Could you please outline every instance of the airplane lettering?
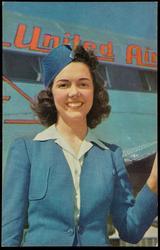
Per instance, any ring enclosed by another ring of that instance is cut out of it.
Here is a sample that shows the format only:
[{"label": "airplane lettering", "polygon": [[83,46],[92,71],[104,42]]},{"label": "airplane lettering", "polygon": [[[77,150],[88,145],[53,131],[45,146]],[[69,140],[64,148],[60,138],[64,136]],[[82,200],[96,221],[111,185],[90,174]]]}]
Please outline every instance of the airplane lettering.
[{"label": "airplane lettering", "polygon": [[103,56],[107,56],[106,55],[111,58],[114,58],[113,51],[113,49],[112,42],[108,42],[108,44],[101,44],[100,47],[100,51]]},{"label": "airplane lettering", "polygon": [[[22,49],[27,49],[44,53],[48,53],[51,49],[56,47],[61,44],[72,44],[73,48],[74,48],[81,43],[82,45],[82,40],[79,34],[71,35],[70,31],[65,33],[63,38],[54,35],[48,34],[43,35],[40,27],[34,25],[31,35],[30,40],[26,34],[27,30],[27,24],[19,24],[16,32],[14,41],[13,45],[17,48]],[[129,45],[126,49],[126,64],[132,64],[140,66],[155,67],[157,66],[157,53],[150,48],[144,48],[138,45],[132,44],[134,45]],[[89,48],[95,49],[98,59],[104,61],[113,62],[115,61],[115,57],[113,49],[113,45],[112,41],[102,44],[97,45],[94,41],[83,41],[83,45],[85,48]],[[12,46],[12,42],[3,42],[3,47],[8,47],[8,48]],[[40,46],[40,37],[42,37],[42,43]]]},{"label": "airplane lettering", "polygon": [[126,50],[126,63],[129,64],[133,64],[134,59],[135,60],[137,65],[151,67],[156,67],[156,53],[149,50],[153,50],[149,48],[146,48],[144,52],[143,51],[141,47],[137,45],[129,45]]},{"label": "airplane lettering", "polygon": [[14,43],[15,47],[20,48],[29,48],[27,49],[43,52],[48,52],[50,51],[42,48],[39,48],[38,45],[39,39],[40,37],[41,29],[38,27],[34,27],[33,30],[32,37],[29,43],[24,43],[25,34],[26,30],[26,25],[22,24],[21,23],[18,27]]},{"label": "airplane lettering", "polygon": [[[42,48],[40,45],[41,28],[36,26],[34,27],[32,33],[30,41],[26,41],[26,39],[27,25],[23,24],[19,24],[16,33],[13,45],[17,48],[22,49],[27,49],[40,52],[47,53],[53,48],[57,47],[60,43],[62,39],[58,36],[54,36],[50,34],[44,34],[42,44]],[[107,43],[109,44],[100,44],[99,50],[99,54],[101,55],[96,56],[103,59],[103,60],[110,61],[114,62],[114,57],[112,52],[113,50],[113,46],[112,42]],[[63,40],[62,43],[65,44],[70,44],[72,43],[73,48],[74,48],[81,43],[81,38],[79,34],[74,34],[72,37],[69,32],[65,32]],[[98,47],[93,41],[84,41],[83,43],[85,48],[90,47],[90,46],[95,49]],[[11,43],[5,42],[3,42],[3,47],[9,47]],[[52,45],[51,43],[52,40]],[[104,50],[105,47],[105,51]]]},{"label": "airplane lettering", "polygon": [[83,45],[85,49],[89,49],[88,48],[92,49],[96,49],[96,44],[94,42],[90,41],[85,41]]},{"label": "airplane lettering", "polygon": [[42,46],[47,47],[51,46],[50,45],[50,42],[53,41],[54,48],[58,47],[60,43],[60,37],[56,36],[53,36],[49,34],[46,34],[44,37],[44,42],[43,40]]},{"label": "airplane lettering", "polygon": [[70,38],[71,34],[68,32],[64,34],[63,43],[64,44],[70,44]]}]

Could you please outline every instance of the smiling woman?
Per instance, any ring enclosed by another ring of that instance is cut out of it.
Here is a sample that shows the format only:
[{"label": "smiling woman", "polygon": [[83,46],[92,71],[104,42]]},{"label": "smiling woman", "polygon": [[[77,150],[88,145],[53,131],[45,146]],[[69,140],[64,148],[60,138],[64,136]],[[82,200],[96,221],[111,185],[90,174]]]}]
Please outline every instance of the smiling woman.
[{"label": "smiling woman", "polygon": [[[48,82],[45,90],[42,90],[37,96],[35,100],[34,104],[31,105],[32,110],[37,114],[42,125],[47,126],[47,127],[57,122],[57,114],[56,99],[65,98],[63,101],[73,103],[68,106],[74,106],[76,99],[83,103],[82,108],[83,112],[90,99],[90,107],[88,107],[85,113],[87,121],[87,126],[91,128],[95,128],[103,119],[109,116],[111,108],[109,104],[109,96],[106,90],[104,80],[100,77],[96,67],[99,64],[92,50],[87,52],[82,46],[78,46],[74,52],[74,59],[71,59],[70,64],[65,58],[65,67],[55,76],[55,72],[57,69],[53,64],[51,70],[55,69],[53,74],[49,72],[48,66],[44,71],[44,75],[46,75],[46,81]],[[68,48],[68,46],[61,46],[58,48],[64,47]],[[54,82],[52,79],[54,74]],[[58,95],[53,94],[58,92]],[[53,48],[52,54],[55,50]],[[49,78],[50,73],[51,74],[51,78]],[[84,106],[84,101],[86,102]]]},{"label": "smiling woman", "polygon": [[[96,71],[98,63],[93,51],[86,50],[80,45],[73,52],[70,46],[63,45],[52,50],[42,61],[43,72],[45,89],[40,92],[32,105],[32,109],[36,112],[41,123],[48,127],[33,138],[18,138],[11,147],[5,171],[4,184],[3,188],[2,229],[3,246],[110,246],[106,222],[111,215],[113,224],[118,231],[122,240],[132,243],[139,242],[157,215],[157,197],[156,193],[157,175],[157,157],[154,161],[152,170],[147,182],[135,198],[132,194],[132,190],[122,156],[122,151],[119,146],[107,143],[98,139],[91,130],[97,126],[103,118],[107,118],[110,112],[109,97],[104,87],[104,82]],[[28,229],[23,239],[23,230],[27,220]]]}]

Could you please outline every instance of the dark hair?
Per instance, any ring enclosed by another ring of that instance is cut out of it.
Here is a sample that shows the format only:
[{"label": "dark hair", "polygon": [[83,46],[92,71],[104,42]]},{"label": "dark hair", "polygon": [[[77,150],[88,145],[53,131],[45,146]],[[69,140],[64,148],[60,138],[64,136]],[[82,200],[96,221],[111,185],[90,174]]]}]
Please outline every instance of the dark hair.
[{"label": "dark hair", "polygon": [[[93,78],[94,90],[94,94],[93,103],[92,107],[87,116],[87,123],[88,127],[93,128],[95,128],[102,120],[103,119],[109,116],[111,110],[111,106],[109,104],[109,96],[107,91],[104,86],[104,81],[99,74],[97,70],[97,68],[99,64],[95,55],[93,51],[88,49],[88,50],[84,49],[83,46],[78,45],[74,51],[74,57],[73,62],[81,62],[85,63],[89,67],[91,74]],[[48,127],[57,122],[57,111],[55,106],[53,97],[51,89],[52,88],[53,80],[49,85],[49,87],[45,90],[40,91],[35,100],[31,105],[31,109],[36,113],[39,119],[41,124]]]}]

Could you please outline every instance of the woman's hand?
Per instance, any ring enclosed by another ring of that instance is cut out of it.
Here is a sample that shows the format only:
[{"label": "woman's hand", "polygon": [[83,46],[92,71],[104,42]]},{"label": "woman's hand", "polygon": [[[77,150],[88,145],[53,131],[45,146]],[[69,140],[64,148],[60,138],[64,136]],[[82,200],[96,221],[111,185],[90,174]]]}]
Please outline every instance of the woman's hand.
[{"label": "woman's hand", "polygon": [[157,193],[157,153],[155,159],[156,160],[154,160],[152,168],[151,173],[147,181],[147,184],[151,190],[152,191]]}]

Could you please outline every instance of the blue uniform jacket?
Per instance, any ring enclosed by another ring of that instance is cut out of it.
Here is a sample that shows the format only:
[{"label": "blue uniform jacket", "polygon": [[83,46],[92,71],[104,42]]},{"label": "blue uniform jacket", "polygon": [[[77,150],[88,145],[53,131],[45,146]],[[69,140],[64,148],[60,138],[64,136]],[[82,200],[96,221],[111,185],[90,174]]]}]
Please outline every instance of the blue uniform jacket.
[{"label": "blue uniform jacket", "polygon": [[[25,138],[19,138],[13,144],[10,149],[5,172],[3,189],[2,226],[2,246],[71,246],[76,233],[80,246],[106,246],[110,245],[107,233],[106,223],[107,217],[111,214],[114,225],[117,229],[121,238],[125,241],[135,243],[141,239],[157,214],[157,197],[155,193],[151,192],[147,185],[144,186],[135,199],[132,194],[125,167],[122,157],[121,150],[118,146],[107,144],[109,149],[102,149],[96,144],[86,153],[80,178],[80,188],[81,202],[79,224],[74,226],[74,186],[71,173],[63,153],[59,145],[52,140],[40,141],[35,141]],[[27,221],[29,228],[22,243],[23,229]]]}]

